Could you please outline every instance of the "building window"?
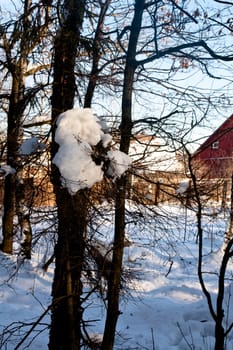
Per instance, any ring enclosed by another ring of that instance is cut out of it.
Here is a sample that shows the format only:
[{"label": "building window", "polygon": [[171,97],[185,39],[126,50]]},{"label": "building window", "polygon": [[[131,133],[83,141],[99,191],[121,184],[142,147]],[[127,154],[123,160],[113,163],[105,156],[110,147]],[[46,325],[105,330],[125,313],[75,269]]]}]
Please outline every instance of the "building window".
[{"label": "building window", "polygon": [[214,149],[218,149],[219,147],[219,141],[216,141],[212,143],[211,148]]}]

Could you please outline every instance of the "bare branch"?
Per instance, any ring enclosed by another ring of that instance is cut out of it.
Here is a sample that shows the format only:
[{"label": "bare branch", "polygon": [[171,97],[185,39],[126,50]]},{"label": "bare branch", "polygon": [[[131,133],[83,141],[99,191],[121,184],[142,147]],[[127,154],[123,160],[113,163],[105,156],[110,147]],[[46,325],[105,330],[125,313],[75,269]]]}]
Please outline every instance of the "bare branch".
[{"label": "bare branch", "polygon": [[220,0],[214,0],[215,2],[229,5],[233,5],[233,2]]},{"label": "bare branch", "polygon": [[204,40],[200,40],[200,41],[189,43],[182,44],[177,46],[171,47],[165,50],[160,51],[143,60],[137,61],[136,64],[138,66],[146,64],[155,60],[163,57],[169,55],[179,52],[185,49],[197,47],[201,47],[205,49],[213,59],[218,59],[224,61],[233,61],[233,55],[224,56],[218,54],[210,48]]},{"label": "bare branch", "polygon": [[198,21],[191,15],[180,6],[177,4],[179,3],[173,0],[171,0],[172,4],[187,16],[193,21],[197,24],[198,24]]}]

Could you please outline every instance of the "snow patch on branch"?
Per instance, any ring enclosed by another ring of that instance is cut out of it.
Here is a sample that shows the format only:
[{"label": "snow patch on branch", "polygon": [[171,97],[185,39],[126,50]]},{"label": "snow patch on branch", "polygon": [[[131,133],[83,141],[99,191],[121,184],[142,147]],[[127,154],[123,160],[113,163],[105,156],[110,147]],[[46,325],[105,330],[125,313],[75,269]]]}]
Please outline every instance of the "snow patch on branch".
[{"label": "snow patch on branch", "polygon": [[126,154],[118,150],[112,150],[107,153],[108,158],[110,161],[109,167],[108,167],[107,171],[107,175],[115,179],[118,177],[119,177],[125,173],[128,169],[132,162],[131,157]]},{"label": "snow patch on branch", "polygon": [[185,180],[181,181],[178,188],[176,189],[176,193],[179,194],[183,194],[187,192],[190,186],[190,180]]},{"label": "snow patch on branch", "polygon": [[34,136],[29,139],[25,140],[21,145],[19,151],[20,155],[25,156],[31,155],[39,151],[44,151],[42,150],[46,149],[46,145],[44,143],[40,142],[38,138]]},{"label": "snow patch on branch", "polygon": [[12,167],[9,165],[1,165],[0,168],[0,175],[3,175],[5,177],[10,174],[15,174],[16,172],[16,170]]},{"label": "snow patch on branch", "polygon": [[[59,169],[61,176],[61,182],[63,187],[67,189],[72,196],[81,189],[90,188],[96,183],[102,181],[104,174],[104,163],[109,164],[105,174],[115,179],[123,174],[127,170],[131,163],[130,157],[119,151],[107,151],[110,146],[112,139],[111,135],[103,131],[105,128],[100,119],[95,116],[90,108],[83,109],[72,109],[65,112],[60,115],[57,120],[57,127],[55,135],[55,140],[60,146],[52,161]],[[95,161],[94,146],[98,147],[99,143],[106,150],[106,155],[100,158],[99,162]]]}]

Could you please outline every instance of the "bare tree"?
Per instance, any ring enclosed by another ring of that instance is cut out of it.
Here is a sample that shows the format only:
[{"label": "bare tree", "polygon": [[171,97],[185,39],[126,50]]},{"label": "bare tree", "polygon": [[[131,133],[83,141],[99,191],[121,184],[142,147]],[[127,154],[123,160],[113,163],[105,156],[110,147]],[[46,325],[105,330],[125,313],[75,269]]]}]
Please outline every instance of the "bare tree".
[{"label": "bare tree", "polygon": [[[125,208],[128,177],[125,175],[118,179],[116,185],[115,214],[114,244],[113,248],[112,269],[109,282],[107,314],[103,340],[101,348],[105,350],[113,349],[116,326],[119,313],[119,304],[120,286],[125,236]],[[120,145],[120,150],[128,155],[130,145],[130,141],[132,129],[132,101],[133,85],[135,70],[135,60],[139,35],[140,33],[142,18],[145,2],[144,0],[137,0],[135,3],[135,11],[130,30],[130,34],[125,66],[122,100],[121,134]]]},{"label": "bare tree", "polygon": [[[59,169],[54,166],[52,169],[52,179],[54,186],[58,211],[58,238],[55,250],[56,267],[52,290],[53,304],[49,346],[49,350],[62,349],[76,350],[80,349],[81,339],[82,303],[81,299],[82,289],[82,281],[81,277],[82,273],[84,257],[84,243],[86,231],[87,217],[87,190],[80,190],[76,195],[71,196],[67,189],[61,189]],[[80,33],[82,26],[85,8],[85,0],[78,3],[70,0],[65,0],[61,5],[60,9],[62,17],[59,30],[56,37],[54,45],[54,66],[53,64],[54,75],[52,101],[52,117],[53,129],[52,156],[54,156],[58,147],[54,139],[55,135],[55,128],[56,120],[59,114],[73,107],[76,88],[75,85],[75,65],[77,50],[80,40]]]},{"label": "bare tree", "polygon": [[[11,90],[9,94],[3,94],[1,97],[9,100],[9,107],[7,111],[7,164],[12,168],[12,172],[5,177],[4,200],[3,231],[3,238],[2,249],[4,252],[12,254],[13,250],[14,224],[14,216],[17,214],[20,227],[23,238],[22,252],[26,258],[30,258],[31,254],[31,244],[32,234],[28,212],[24,207],[25,201],[25,189],[23,177],[23,164],[20,155],[20,146],[23,140],[23,129],[24,115],[27,108],[37,94],[43,87],[41,83],[31,88],[27,88],[25,79],[31,75],[35,75],[38,70],[45,69],[40,65],[33,69],[29,69],[29,56],[41,41],[48,24],[48,17],[49,7],[46,7],[47,19],[43,24],[36,14],[40,9],[29,0],[24,2],[24,12],[16,22],[0,26],[1,36],[1,48],[4,52],[6,60],[1,62],[1,64],[11,78]],[[11,33],[11,26],[13,29]]]}]

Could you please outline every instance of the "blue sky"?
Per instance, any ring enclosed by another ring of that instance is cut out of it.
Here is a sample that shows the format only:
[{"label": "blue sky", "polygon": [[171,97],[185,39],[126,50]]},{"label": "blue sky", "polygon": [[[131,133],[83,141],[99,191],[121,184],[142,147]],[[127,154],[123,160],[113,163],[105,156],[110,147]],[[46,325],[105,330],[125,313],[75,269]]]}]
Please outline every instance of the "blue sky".
[{"label": "blue sky", "polygon": [[[221,125],[224,120],[232,114],[233,108],[231,108],[233,96],[231,77],[233,70],[232,63],[216,62],[211,64],[210,71],[211,74],[217,76],[222,76],[222,79],[212,78],[203,73],[197,65],[193,68],[184,69],[179,71],[176,75],[173,82],[170,78],[169,83],[178,85],[182,90],[191,92],[195,89],[199,89],[199,91],[205,93],[209,98],[210,102],[215,102],[217,109],[211,108],[207,114],[206,128],[198,128],[193,134],[194,138],[201,136],[207,136],[215,129]],[[152,98],[144,94],[141,94],[141,101],[140,96],[136,99],[141,103],[134,103],[133,111],[135,120],[143,115],[152,116],[166,115],[172,107],[165,98],[160,97]],[[94,107],[96,111],[101,113],[101,109],[97,105],[97,104],[101,104],[105,106],[114,113],[116,112],[120,112],[120,103],[121,97],[119,94],[118,96],[106,97],[101,96],[100,99]],[[8,1],[0,0],[0,5],[4,11],[9,11],[15,13],[14,1]],[[191,116],[195,106],[190,103],[190,118],[186,121],[191,123]],[[166,60],[160,60],[155,63],[155,65],[160,66],[166,65]],[[169,95],[171,91],[170,87],[166,90],[162,91],[162,87],[160,92]],[[198,101],[196,101],[196,109],[193,113],[198,114]],[[215,3],[213,1],[203,2],[209,6]],[[149,83],[145,88],[150,89]],[[155,89],[155,83],[152,88],[152,84],[151,88]],[[233,41],[233,37],[228,39]],[[187,103],[187,109],[189,107]]]}]

